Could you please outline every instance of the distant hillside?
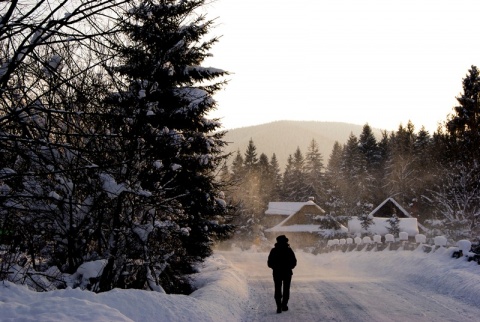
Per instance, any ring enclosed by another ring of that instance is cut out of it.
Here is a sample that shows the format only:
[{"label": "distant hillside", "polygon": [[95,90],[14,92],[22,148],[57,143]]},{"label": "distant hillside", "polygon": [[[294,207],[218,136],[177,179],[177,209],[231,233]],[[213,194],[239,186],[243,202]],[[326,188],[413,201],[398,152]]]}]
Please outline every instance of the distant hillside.
[{"label": "distant hillside", "polygon": [[[234,152],[234,156],[239,149],[243,157],[250,139],[252,139],[257,149],[257,156],[264,152],[270,159],[273,153],[275,153],[279,162],[281,171],[283,172],[289,155],[294,153],[298,146],[305,157],[308,146],[312,139],[316,140],[324,160],[324,164],[327,165],[335,140],[342,144],[346,143],[351,132],[359,138],[364,125],[351,124],[338,122],[300,121],[278,121],[261,125],[240,128],[229,130],[224,138],[229,144],[225,152]],[[378,140],[381,138],[381,129],[371,128]]]}]

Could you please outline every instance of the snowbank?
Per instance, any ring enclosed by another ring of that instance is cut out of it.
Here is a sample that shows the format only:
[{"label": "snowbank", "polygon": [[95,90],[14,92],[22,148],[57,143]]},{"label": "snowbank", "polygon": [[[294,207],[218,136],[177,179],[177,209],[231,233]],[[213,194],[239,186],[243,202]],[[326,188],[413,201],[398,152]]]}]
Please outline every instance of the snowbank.
[{"label": "snowbank", "polygon": [[[188,296],[136,290],[122,290],[118,289],[100,294],[74,289],[59,290],[42,293],[30,291],[25,287],[6,282],[0,284],[0,320],[29,321],[182,321],[244,321],[249,298],[249,291],[245,275],[254,276],[270,276],[270,269],[265,265],[268,253],[252,251],[217,252],[199,267],[199,273],[193,277],[198,290]],[[303,276],[313,277],[318,273],[320,283],[327,278],[329,272],[336,276],[352,276],[367,280],[376,279],[387,280],[394,276],[395,280],[408,286],[413,284],[432,292],[454,297],[469,305],[480,306],[480,266],[475,262],[468,262],[466,258],[455,259],[450,256],[454,248],[442,248],[428,254],[422,251],[338,252],[317,255],[296,251],[299,264],[295,270],[295,278],[299,279]],[[224,258],[229,258],[238,266],[234,266]],[[271,298],[271,291],[264,295]]]},{"label": "snowbank", "polygon": [[78,289],[69,289],[40,293],[31,291],[25,287],[6,282],[0,284],[0,320],[29,321],[117,321],[223,321],[228,320],[237,321],[241,320],[241,310],[248,297],[248,290],[245,278],[242,273],[233,267],[222,256],[211,256],[201,265],[199,274],[194,275],[196,286],[200,288],[189,296],[181,295],[169,295],[160,293],[137,290],[124,290],[116,289],[112,291],[98,294]]}]

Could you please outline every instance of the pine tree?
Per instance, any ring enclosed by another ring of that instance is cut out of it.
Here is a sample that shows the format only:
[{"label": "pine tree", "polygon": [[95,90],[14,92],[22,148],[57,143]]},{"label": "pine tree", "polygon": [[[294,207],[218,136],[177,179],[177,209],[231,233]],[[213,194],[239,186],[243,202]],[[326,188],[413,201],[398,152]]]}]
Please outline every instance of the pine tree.
[{"label": "pine tree", "polygon": [[244,180],[245,174],[244,164],[244,160],[239,150],[238,149],[234,159],[232,163],[232,178],[233,182],[237,184],[241,182]]},{"label": "pine tree", "polygon": [[370,126],[367,124],[365,124],[360,135],[359,140],[359,146],[360,150],[364,156],[367,163],[367,169],[374,169],[378,167],[380,157],[379,152],[377,141]]},{"label": "pine tree", "polygon": [[304,162],[304,158],[302,152],[298,146],[293,156],[291,154],[287,161],[286,169],[284,173],[283,184],[283,190],[284,200],[301,202],[307,200],[309,196],[308,195],[307,186],[305,182]]},{"label": "pine tree", "polygon": [[325,198],[325,185],[323,157],[319,151],[319,147],[316,141],[312,139],[308,147],[307,153],[305,159],[305,178],[307,186],[307,192],[310,197],[314,197],[317,203],[318,203]]},{"label": "pine tree", "polygon": [[168,292],[189,292],[189,287],[183,276],[192,272],[195,263],[211,254],[212,239],[225,233],[229,228],[220,224],[226,210],[214,172],[225,160],[222,150],[226,143],[222,140],[223,132],[215,132],[221,126],[217,120],[208,119],[207,114],[217,105],[212,96],[224,83],[214,81],[227,73],[222,70],[202,67],[202,63],[218,39],[204,40],[214,23],[195,13],[206,2],[202,0],[183,1],[165,0],[146,0],[134,5],[126,14],[118,27],[126,33],[127,41],[117,44],[118,65],[111,67],[112,75],[118,75],[117,90],[105,102],[111,106],[112,118],[108,120],[112,125],[114,137],[109,144],[117,149],[112,155],[112,164],[104,175],[123,187],[113,198],[114,207],[111,213],[111,230],[108,234],[111,241],[105,254],[109,256],[109,263],[104,270],[102,278],[107,281],[101,287],[104,291],[116,286],[131,287],[128,280],[136,280],[135,285],[141,285],[153,277],[153,283],[162,285]]},{"label": "pine tree", "polygon": [[454,155],[458,158],[466,162],[471,162],[480,156],[480,72],[476,66],[472,66],[463,80],[463,91],[462,95],[456,98],[459,104],[454,108],[455,114],[451,116],[447,122],[446,127],[451,139],[452,148],[454,149]]},{"label": "pine tree", "polygon": [[258,161],[256,149],[256,147],[252,139],[250,139],[244,156],[244,165],[247,172],[247,173],[251,173],[255,172]]},{"label": "pine tree", "polygon": [[396,133],[392,133],[390,140],[390,145],[389,150],[390,154],[387,163],[386,183],[388,194],[391,196],[395,195],[397,199],[403,204],[409,204],[415,196],[411,189],[415,185],[415,181],[417,177],[417,172],[415,166],[414,144],[415,138],[414,125],[409,121],[406,128],[400,125]]},{"label": "pine tree", "polygon": [[378,195],[378,187],[382,185],[381,170],[381,155],[379,146],[371,128],[368,124],[365,124],[359,139],[359,148],[365,162],[365,166],[364,185],[366,190],[364,196],[365,202],[376,203],[381,201]]},{"label": "pine tree", "polygon": [[295,201],[295,197],[294,182],[295,181],[293,167],[293,158],[291,154],[288,157],[286,166],[283,174],[282,187],[282,199],[285,201]]},{"label": "pine tree", "polygon": [[270,200],[268,201],[280,201],[281,196],[282,178],[278,161],[275,153],[273,153],[271,158],[270,161],[270,166],[273,184],[273,187],[271,193]]},{"label": "pine tree", "polygon": [[369,228],[373,223],[373,218],[366,213],[364,213],[358,216],[359,221],[360,219],[360,224],[363,230],[367,232]]},{"label": "pine tree", "polygon": [[[246,207],[246,211],[253,216],[257,217],[261,211],[261,203],[262,203],[260,194],[261,184],[260,176],[259,171],[259,160],[257,156],[256,147],[252,139],[250,139],[244,155],[244,166],[245,176],[244,181],[242,186],[244,206]],[[266,163],[268,164],[268,159]]]},{"label": "pine tree", "polygon": [[268,158],[265,153],[261,153],[259,158],[258,165],[259,190],[260,211],[265,208],[270,200],[271,191],[274,189],[274,184],[273,177]]},{"label": "pine tree", "polygon": [[354,135],[350,134],[349,138],[343,149],[341,168],[341,178],[342,180],[340,188],[343,196],[349,208],[348,214],[355,215],[362,213],[363,206],[366,201],[366,196],[368,195],[368,191],[365,185],[366,171],[366,162],[359,148],[358,138]]},{"label": "pine tree", "polygon": [[400,221],[396,214],[394,213],[387,221],[388,224],[387,229],[389,233],[395,236],[398,236],[400,231],[400,229],[399,225]]},{"label": "pine tree", "polygon": [[417,174],[415,184],[412,188],[414,196],[409,208],[411,215],[417,218],[422,222],[427,219],[432,215],[431,206],[421,197],[427,194],[431,187],[436,184],[437,174],[440,169],[440,164],[435,161],[435,152],[433,148],[433,140],[428,131],[423,126],[416,135],[413,148],[414,160],[414,167]]},{"label": "pine tree", "polygon": [[344,214],[345,201],[341,189],[343,182],[341,176],[342,171],[341,166],[343,153],[343,149],[341,145],[336,140],[331,153],[328,162],[325,175],[326,181],[326,200],[325,205],[327,213],[329,213],[335,216],[340,214]]}]

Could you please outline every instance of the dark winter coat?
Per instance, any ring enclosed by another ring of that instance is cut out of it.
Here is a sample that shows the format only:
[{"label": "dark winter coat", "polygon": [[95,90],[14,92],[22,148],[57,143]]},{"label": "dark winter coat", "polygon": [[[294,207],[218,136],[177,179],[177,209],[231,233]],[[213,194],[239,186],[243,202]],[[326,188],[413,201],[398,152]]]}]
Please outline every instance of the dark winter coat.
[{"label": "dark winter coat", "polygon": [[276,243],[274,248],[270,252],[267,263],[269,267],[273,269],[273,276],[290,276],[293,274],[292,269],[296,267],[297,261],[295,255],[293,251],[290,247],[288,243],[281,242],[283,243]]}]

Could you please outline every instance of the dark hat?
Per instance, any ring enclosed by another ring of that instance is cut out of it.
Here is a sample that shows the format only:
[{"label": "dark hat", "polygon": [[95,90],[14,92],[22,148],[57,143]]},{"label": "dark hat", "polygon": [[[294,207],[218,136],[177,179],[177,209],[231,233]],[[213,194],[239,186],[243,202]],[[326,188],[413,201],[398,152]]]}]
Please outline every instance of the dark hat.
[{"label": "dark hat", "polygon": [[281,235],[276,238],[277,242],[282,243],[286,243],[288,242],[288,238],[284,235]]}]

